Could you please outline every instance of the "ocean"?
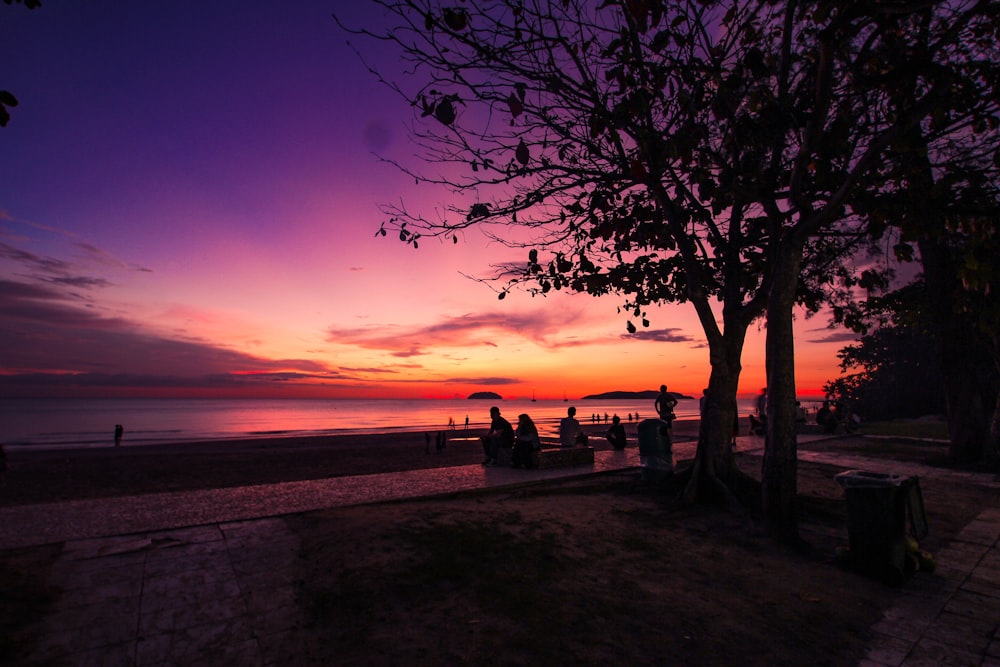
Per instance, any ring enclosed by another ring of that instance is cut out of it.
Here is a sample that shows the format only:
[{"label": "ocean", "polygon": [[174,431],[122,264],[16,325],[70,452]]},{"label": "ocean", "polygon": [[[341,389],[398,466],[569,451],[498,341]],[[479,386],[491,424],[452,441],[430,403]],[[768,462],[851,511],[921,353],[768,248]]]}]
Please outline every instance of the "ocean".
[{"label": "ocean", "polygon": [[[495,404],[513,425],[522,411],[532,416],[543,436],[555,434],[557,424],[571,404],[578,409],[577,418],[583,424],[591,423],[592,415],[619,415],[627,425],[629,413],[642,419],[655,416],[652,400],[529,400],[415,400],[288,399],[3,399],[0,403],[0,441],[7,447],[38,447],[55,448],[112,446],[115,424],[124,425],[123,447],[189,441],[378,433],[397,431],[434,431],[448,429],[452,420],[457,429],[464,429],[466,417],[470,428],[481,429],[489,425],[489,408]],[[680,400],[675,412],[679,419],[698,417],[697,399]],[[754,398],[739,400],[741,416],[754,410]]]}]

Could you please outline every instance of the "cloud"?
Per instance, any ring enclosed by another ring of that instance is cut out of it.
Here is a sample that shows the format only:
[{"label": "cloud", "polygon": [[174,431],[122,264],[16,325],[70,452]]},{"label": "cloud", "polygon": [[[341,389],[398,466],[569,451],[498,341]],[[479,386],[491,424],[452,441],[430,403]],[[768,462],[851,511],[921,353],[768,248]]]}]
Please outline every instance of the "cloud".
[{"label": "cloud", "polygon": [[[845,330],[837,330],[824,328],[822,329],[813,329],[806,332],[809,336],[806,342],[811,343],[837,343],[850,344],[858,341],[859,335],[853,332]],[[815,336],[812,334],[818,334],[822,333],[825,335]]]},{"label": "cloud", "polygon": [[466,384],[481,386],[501,386],[522,384],[522,380],[517,378],[499,377],[455,377],[446,379],[443,381],[447,383]]},{"label": "cloud", "polygon": [[196,386],[201,387],[239,386],[337,379],[342,377],[324,365],[314,361],[298,359],[265,359],[227,348],[198,341],[173,339],[145,331],[135,323],[123,318],[102,316],[96,309],[80,305],[50,284],[32,284],[0,279],[0,367],[3,387],[10,388],[20,386],[42,388],[58,386],[91,387],[103,386],[158,387]]},{"label": "cloud", "polygon": [[[14,272],[36,281],[83,289],[106,288],[115,284],[106,278],[88,275],[82,266],[65,260],[39,255],[5,243],[0,243],[0,259],[5,259],[22,269]],[[110,269],[122,271],[136,271],[149,273],[151,270],[133,265],[116,258],[106,251],[88,243],[78,242],[73,245],[82,252],[82,264],[89,264],[104,269]]]},{"label": "cloud", "polygon": [[75,244],[77,248],[83,251],[86,258],[98,265],[123,270],[133,270],[142,272],[151,273],[152,270],[134,265],[132,265],[114,256],[105,250],[88,243],[79,242]]},{"label": "cloud", "polygon": [[48,257],[43,257],[20,249],[5,243],[0,243],[0,258],[5,258],[36,272],[40,272],[44,276],[61,276],[68,273],[73,266],[66,261]]},{"label": "cloud", "polygon": [[654,342],[686,342],[700,344],[704,342],[700,339],[694,338],[687,334],[682,330],[677,328],[653,329],[641,329],[633,334],[622,334],[620,338],[634,340],[640,340]]},{"label": "cloud", "polygon": [[394,356],[404,358],[426,355],[428,349],[436,347],[497,347],[495,340],[526,339],[542,347],[549,348],[591,344],[595,342],[593,338],[577,339],[567,334],[567,323],[575,323],[582,318],[581,314],[563,309],[556,309],[517,313],[475,313],[446,318],[434,324],[406,328],[390,325],[350,328],[327,328],[327,340],[334,343],[351,345],[367,349],[388,350]]}]

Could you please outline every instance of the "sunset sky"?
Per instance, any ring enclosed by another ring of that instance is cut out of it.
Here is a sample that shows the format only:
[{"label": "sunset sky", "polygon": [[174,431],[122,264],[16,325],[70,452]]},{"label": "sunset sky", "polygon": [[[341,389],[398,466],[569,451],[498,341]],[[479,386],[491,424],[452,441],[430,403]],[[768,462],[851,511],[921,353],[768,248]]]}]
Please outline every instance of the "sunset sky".
[{"label": "sunset sky", "polygon": [[[487,276],[490,264],[525,258],[471,233],[459,245],[426,241],[417,251],[391,238],[376,238],[380,203],[403,201],[412,209],[434,210],[448,194],[419,186],[376,156],[413,162],[406,129],[412,111],[365,70],[330,16],[335,9],[349,23],[375,25],[381,15],[363,4],[316,0],[198,2],[187,0],[136,2],[46,0],[40,9],[0,5],[0,85],[20,101],[0,140],[0,396],[210,396],[463,397],[476,390],[493,390],[506,397],[560,398],[617,389],[642,391],[667,383],[672,390],[699,395],[710,374],[704,336],[689,304],[650,311],[651,328],[628,336],[618,299],[562,294],[540,299],[517,293],[500,302],[489,287],[464,276]],[[852,337],[826,327],[826,318],[798,319],[797,376],[800,396],[811,395],[838,374],[836,353]],[[755,394],[764,383],[763,331],[753,327],[745,353],[741,392]],[[377,65],[393,66],[392,57],[366,52]]]}]

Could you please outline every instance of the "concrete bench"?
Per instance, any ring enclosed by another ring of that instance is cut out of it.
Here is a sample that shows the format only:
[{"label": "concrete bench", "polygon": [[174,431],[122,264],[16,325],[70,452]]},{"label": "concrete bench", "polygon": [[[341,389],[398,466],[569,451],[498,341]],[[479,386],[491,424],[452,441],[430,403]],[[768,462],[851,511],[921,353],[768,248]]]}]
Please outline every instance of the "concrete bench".
[{"label": "concrete bench", "polygon": [[594,448],[589,446],[571,447],[544,448],[537,453],[538,461],[538,467],[543,469],[547,468],[566,467],[594,463]]}]

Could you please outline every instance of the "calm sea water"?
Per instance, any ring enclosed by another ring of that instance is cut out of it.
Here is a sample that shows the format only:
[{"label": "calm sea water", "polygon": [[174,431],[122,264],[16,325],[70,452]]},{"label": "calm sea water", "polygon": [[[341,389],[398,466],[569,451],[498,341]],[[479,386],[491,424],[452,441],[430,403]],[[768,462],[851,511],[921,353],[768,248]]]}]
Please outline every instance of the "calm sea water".
[{"label": "calm sea water", "polygon": [[[530,413],[543,435],[555,433],[557,423],[571,404],[577,407],[580,422],[589,423],[592,415],[617,414],[627,423],[627,414],[654,417],[653,400],[583,400],[572,402],[541,400],[386,400],[198,399],[5,399],[0,402],[0,440],[6,447],[95,447],[112,445],[115,423],[125,427],[123,446],[202,440],[375,433],[398,431],[448,429],[450,419],[462,430],[468,416],[470,428],[481,429],[489,425],[489,406],[496,404],[508,420],[515,424],[518,413]],[[675,411],[680,419],[698,416],[698,400],[681,400]],[[752,411],[754,399],[740,400],[741,415]]]}]

